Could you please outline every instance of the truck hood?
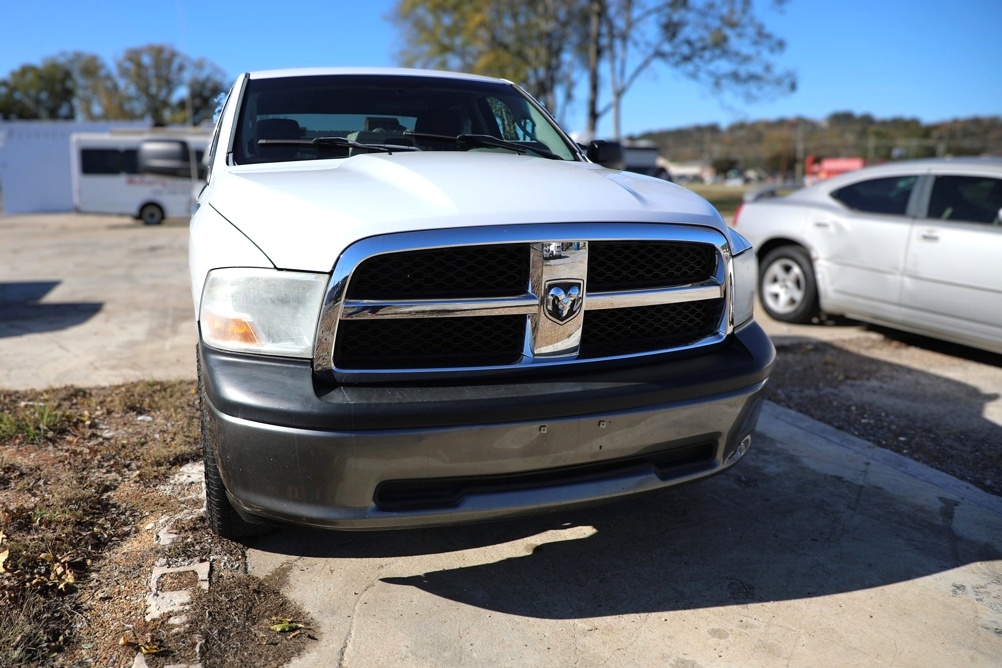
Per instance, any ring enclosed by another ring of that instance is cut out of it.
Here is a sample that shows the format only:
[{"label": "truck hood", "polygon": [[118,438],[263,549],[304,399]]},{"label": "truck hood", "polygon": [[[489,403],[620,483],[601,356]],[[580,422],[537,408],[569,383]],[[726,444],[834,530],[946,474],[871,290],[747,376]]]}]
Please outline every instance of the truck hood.
[{"label": "truck hood", "polygon": [[473,151],[378,154],[361,155],[346,159],[244,166],[214,173],[210,186],[212,207],[256,244],[278,268],[328,272],[346,246],[364,237],[411,230],[532,223],[587,222],[645,222],[686,223],[712,227],[727,235],[727,229],[717,212],[702,197],[671,183],[630,173],[610,170],[588,163],[550,160],[518,154]]}]

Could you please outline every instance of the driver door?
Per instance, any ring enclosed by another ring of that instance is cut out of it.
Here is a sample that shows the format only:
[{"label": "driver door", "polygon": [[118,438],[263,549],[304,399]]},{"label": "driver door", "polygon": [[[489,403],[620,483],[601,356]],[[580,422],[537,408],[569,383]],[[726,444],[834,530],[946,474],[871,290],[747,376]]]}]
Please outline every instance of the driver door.
[{"label": "driver door", "polygon": [[934,179],[925,215],[916,219],[911,236],[902,288],[902,299],[909,321],[920,327],[944,330],[961,337],[969,336],[1002,340],[1002,226],[999,218],[1002,205],[1002,177],[937,174]]}]

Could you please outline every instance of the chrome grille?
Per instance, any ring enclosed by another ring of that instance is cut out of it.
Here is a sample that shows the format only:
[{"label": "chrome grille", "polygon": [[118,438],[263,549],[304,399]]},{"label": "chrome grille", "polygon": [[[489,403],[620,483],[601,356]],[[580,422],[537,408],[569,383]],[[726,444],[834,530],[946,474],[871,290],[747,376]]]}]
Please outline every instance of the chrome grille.
[{"label": "chrome grille", "polygon": [[319,322],[314,361],[314,371],[364,379],[392,374],[486,373],[492,370],[649,354],[708,345],[721,341],[728,332],[727,304],[731,256],[724,236],[711,228],[658,224],[588,224],[570,225],[528,225],[403,233],[365,239],[346,249],[335,268]]}]

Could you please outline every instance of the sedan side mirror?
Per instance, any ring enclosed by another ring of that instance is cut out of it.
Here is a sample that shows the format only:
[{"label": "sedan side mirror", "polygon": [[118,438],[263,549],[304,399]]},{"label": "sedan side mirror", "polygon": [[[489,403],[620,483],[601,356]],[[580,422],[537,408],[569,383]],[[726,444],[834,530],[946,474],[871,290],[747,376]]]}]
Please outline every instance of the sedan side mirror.
[{"label": "sedan side mirror", "polygon": [[138,166],[141,173],[172,177],[205,179],[206,169],[204,165],[193,163],[194,159],[186,142],[180,140],[166,139],[157,139],[142,141],[138,150]]}]

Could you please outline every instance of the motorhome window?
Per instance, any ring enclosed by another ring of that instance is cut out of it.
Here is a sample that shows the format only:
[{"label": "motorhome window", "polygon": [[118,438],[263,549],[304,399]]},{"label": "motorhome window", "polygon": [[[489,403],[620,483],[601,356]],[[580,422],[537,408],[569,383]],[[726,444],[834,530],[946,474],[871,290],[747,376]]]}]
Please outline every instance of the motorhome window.
[{"label": "motorhome window", "polygon": [[122,156],[121,151],[110,149],[83,149],[81,152],[81,170],[83,174],[118,174],[122,172]]},{"label": "motorhome window", "polygon": [[128,149],[123,152],[123,171],[128,174],[139,174],[138,157],[138,150],[134,149]]},{"label": "motorhome window", "polygon": [[88,175],[115,175],[124,173],[129,174],[138,174],[137,150],[100,149],[81,149],[81,173]]}]

